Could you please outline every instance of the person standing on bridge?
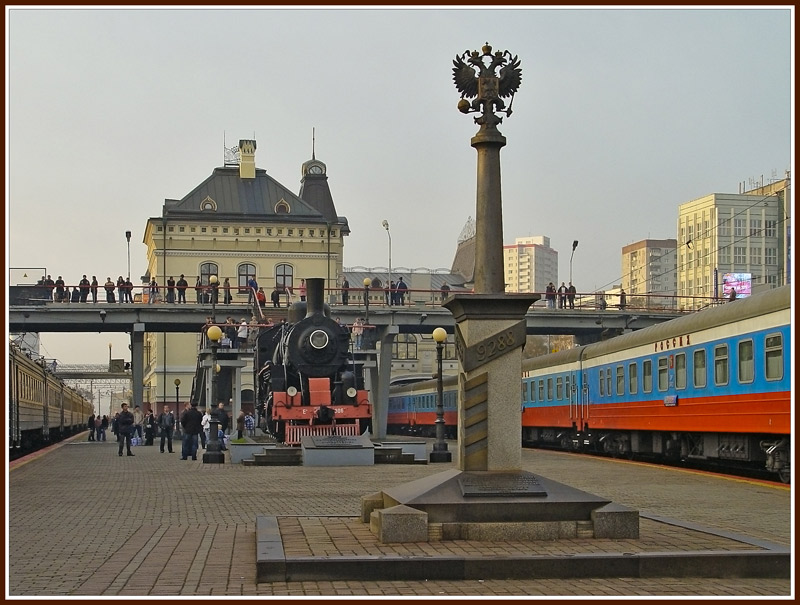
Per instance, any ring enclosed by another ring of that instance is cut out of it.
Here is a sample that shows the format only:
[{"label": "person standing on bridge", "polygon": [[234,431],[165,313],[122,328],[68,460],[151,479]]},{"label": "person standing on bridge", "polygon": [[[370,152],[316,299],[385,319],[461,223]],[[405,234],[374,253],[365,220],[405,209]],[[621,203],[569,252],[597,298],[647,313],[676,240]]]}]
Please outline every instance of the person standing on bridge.
[{"label": "person standing on bridge", "polygon": [[124,278],[120,275],[117,281],[117,289],[118,293],[119,303],[123,303],[126,299],[126,295],[125,282]]},{"label": "person standing on bridge", "polygon": [[125,291],[127,298],[127,302],[132,303],[134,302],[133,293],[133,284],[130,278],[131,277],[127,277],[124,282]]},{"label": "person standing on bridge", "polygon": [[345,276],[342,283],[342,305],[347,306],[349,302],[349,290],[350,286],[349,282]]},{"label": "person standing on bridge", "polygon": [[255,277],[251,277],[247,282],[248,294],[248,305],[252,304],[256,296],[256,294],[259,288],[258,284]]},{"label": "person standing on bridge", "polygon": [[90,289],[90,284],[85,273],[79,283],[80,295],[80,302],[85,303],[88,301],[88,297]]},{"label": "person standing on bridge", "polygon": [[115,298],[114,293],[115,285],[113,281],[111,280],[109,275],[104,285],[104,288],[106,292],[106,303],[115,303]]},{"label": "person standing on bridge", "polygon": [[571,281],[567,289],[567,296],[569,307],[570,309],[574,309],[574,302],[576,294],[576,289],[574,285],[573,285]]},{"label": "person standing on bridge", "polygon": [[55,302],[62,302],[64,298],[64,292],[65,282],[60,274],[55,282],[55,293],[56,299],[55,297]]},{"label": "person standing on bridge", "polygon": [[179,279],[176,284],[178,297],[177,299],[178,303],[186,304],[186,290],[188,287],[188,283],[185,278],[184,274],[181,274]]},{"label": "person standing on bridge", "polygon": [[174,277],[170,276],[170,277],[167,281],[167,303],[171,304],[175,303],[175,289],[176,283]]},{"label": "person standing on bridge", "polygon": [[567,294],[568,290],[563,280],[561,285],[558,289],[558,308],[562,309],[566,307]]},{"label": "person standing on bridge", "polygon": [[626,294],[624,290],[625,289],[620,288],[619,301],[619,308],[620,310],[624,310],[626,306]]},{"label": "person standing on bridge", "polygon": [[93,275],[93,278],[91,284],[91,294],[93,301],[94,304],[98,303],[97,302],[98,287],[99,285],[96,276]]}]

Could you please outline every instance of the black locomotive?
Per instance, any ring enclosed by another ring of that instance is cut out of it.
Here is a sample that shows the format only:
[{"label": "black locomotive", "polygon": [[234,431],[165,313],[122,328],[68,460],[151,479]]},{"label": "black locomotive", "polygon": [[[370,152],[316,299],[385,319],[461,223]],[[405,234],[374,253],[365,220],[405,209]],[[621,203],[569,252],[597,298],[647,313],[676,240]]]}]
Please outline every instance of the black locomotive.
[{"label": "black locomotive", "polygon": [[295,302],[289,310],[288,321],[260,333],[256,350],[256,362],[259,369],[258,392],[259,406],[267,420],[269,431],[287,445],[299,445],[303,436],[325,436],[330,435],[351,436],[360,434],[370,427],[372,411],[368,393],[364,388],[362,365],[356,363],[350,352],[350,332],[330,317],[330,308],[324,302],[324,278],[311,278],[306,280],[308,302]]}]

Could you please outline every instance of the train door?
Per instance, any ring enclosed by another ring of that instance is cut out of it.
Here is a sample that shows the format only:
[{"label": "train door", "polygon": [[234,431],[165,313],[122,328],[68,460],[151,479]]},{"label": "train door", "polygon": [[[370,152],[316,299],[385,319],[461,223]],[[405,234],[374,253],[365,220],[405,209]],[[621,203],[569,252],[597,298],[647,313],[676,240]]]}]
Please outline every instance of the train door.
[{"label": "train door", "polygon": [[576,426],[579,431],[583,431],[585,426],[589,420],[589,386],[587,372],[583,371],[578,374],[581,379],[579,385],[579,398],[580,403],[578,416],[576,420]]}]

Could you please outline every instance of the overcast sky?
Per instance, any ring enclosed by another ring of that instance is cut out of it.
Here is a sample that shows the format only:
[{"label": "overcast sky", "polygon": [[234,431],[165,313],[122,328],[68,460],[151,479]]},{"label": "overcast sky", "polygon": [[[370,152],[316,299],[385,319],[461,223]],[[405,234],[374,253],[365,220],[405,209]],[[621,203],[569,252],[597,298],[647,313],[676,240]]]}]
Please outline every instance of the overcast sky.
[{"label": "overcast sky", "polygon": [[[301,164],[312,156],[312,128],[316,128],[316,157],[326,163],[337,212],[348,218],[352,232],[345,244],[344,265],[374,267],[388,264],[388,237],[380,221],[390,221],[393,267],[450,268],[461,229],[475,213],[476,152],[469,144],[478,127],[456,108],[459,97],[452,80],[452,59],[487,42],[520,58],[523,78],[509,117],[498,127],[508,141],[501,153],[505,244],[523,236],[546,235],[559,254],[559,281],[568,279],[572,240],[580,240],[573,260],[573,280],[580,292],[620,283],[622,246],[647,238],[676,238],[677,205],[715,192],[734,193],[758,180],[780,179],[793,166],[793,16],[791,8],[753,9],[456,9],[452,8],[338,9],[156,9],[40,9],[20,7],[7,10],[7,267],[43,268],[73,284],[84,274],[115,278],[127,269],[126,230],[131,230],[131,273],[135,283],[147,266],[142,240],[147,218],[161,215],[164,198],[182,198],[223,163],[223,148],[248,137],[257,139],[256,166],[298,193]],[[44,335],[44,354],[66,363],[101,363],[108,358],[108,342],[127,354],[127,335],[81,337]]]}]

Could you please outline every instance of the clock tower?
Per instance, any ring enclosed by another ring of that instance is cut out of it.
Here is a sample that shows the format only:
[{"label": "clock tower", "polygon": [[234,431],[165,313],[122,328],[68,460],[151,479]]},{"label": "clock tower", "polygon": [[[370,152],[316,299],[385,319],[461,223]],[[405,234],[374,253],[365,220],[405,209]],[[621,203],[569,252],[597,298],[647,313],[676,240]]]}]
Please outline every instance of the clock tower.
[{"label": "clock tower", "polygon": [[315,158],[314,144],[312,142],[312,158],[301,165],[301,186],[298,196],[318,211],[329,221],[333,223],[337,222],[338,218],[328,183],[326,164]]}]

